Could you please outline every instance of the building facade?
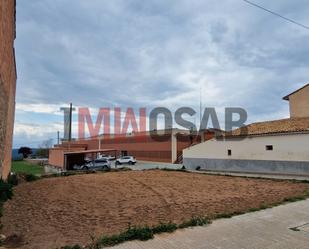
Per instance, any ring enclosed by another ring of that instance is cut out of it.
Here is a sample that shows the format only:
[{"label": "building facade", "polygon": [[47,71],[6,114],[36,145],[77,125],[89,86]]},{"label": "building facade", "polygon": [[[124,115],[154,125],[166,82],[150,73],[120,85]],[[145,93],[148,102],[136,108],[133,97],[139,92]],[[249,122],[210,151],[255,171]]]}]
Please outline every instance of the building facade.
[{"label": "building facade", "polygon": [[[110,149],[112,148],[118,151],[120,155],[131,155],[135,157],[139,160],[174,163],[178,160],[181,155],[183,149],[191,145],[193,142],[190,138],[188,131],[183,131],[176,129],[172,129],[169,131],[167,131],[165,135],[152,136],[149,132],[141,132],[124,136],[116,136],[108,138],[99,138],[84,140],[79,140],[78,143],[84,144],[88,144],[88,149]],[[196,141],[195,137],[194,141]]]},{"label": "building facade", "polygon": [[[287,119],[256,123],[251,124],[242,129],[238,129],[222,137],[214,138],[206,142],[185,149],[183,153],[183,162],[186,167],[193,169],[199,168],[212,171],[239,172],[262,173],[284,174],[309,175],[309,114],[302,106],[309,106],[308,85],[307,85],[283,99],[290,100],[291,117]],[[241,131],[246,130],[245,136]]]},{"label": "building facade", "polygon": [[64,154],[70,151],[93,150],[115,150],[119,156],[129,155],[134,156],[137,160],[142,161],[164,162],[171,163],[182,163],[182,151],[193,144],[200,143],[201,139],[206,140],[210,139],[214,137],[214,131],[210,130],[207,130],[202,133],[204,135],[191,135],[189,130],[170,129],[165,131],[158,131],[159,135],[153,135],[149,132],[140,132],[132,134],[122,135],[111,135],[107,137],[101,136],[93,138],[71,141],[70,147],[67,142],[63,142],[62,144],[51,149],[49,155],[49,164],[58,167],[64,167]]},{"label": "building facade", "polygon": [[309,84],[307,84],[307,85],[284,97],[283,99],[289,101],[290,113],[291,118],[309,117]]},{"label": "building facade", "polygon": [[1,0],[0,3],[0,71],[0,166],[1,168],[0,173],[2,178],[6,179],[10,172],[11,166],[12,142],[14,119],[16,83],[16,67],[15,60],[14,41],[16,36],[15,33],[15,13],[16,5],[15,0]]},{"label": "building facade", "polygon": [[[209,170],[214,171],[243,172],[258,173],[293,174],[298,175],[309,175],[309,124],[306,129],[298,132],[295,125],[295,130],[277,132],[261,134],[252,134],[245,137],[230,136],[223,139],[213,139],[207,142],[190,147],[184,150],[184,164],[187,168],[194,169],[198,167]],[[275,122],[277,124],[289,122],[295,122],[288,120],[280,120]],[[303,121],[309,123],[309,118],[304,118]]]}]

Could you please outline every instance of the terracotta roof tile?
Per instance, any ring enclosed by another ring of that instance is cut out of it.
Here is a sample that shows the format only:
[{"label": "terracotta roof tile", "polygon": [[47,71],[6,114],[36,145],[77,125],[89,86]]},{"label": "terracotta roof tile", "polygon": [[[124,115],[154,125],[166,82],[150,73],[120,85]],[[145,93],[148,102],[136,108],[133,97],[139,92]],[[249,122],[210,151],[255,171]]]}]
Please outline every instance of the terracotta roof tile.
[{"label": "terracotta roof tile", "polygon": [[253,123],[247,126],[234,130],[231,132],[227,132],[225,136],[229,137],[230,136],[252,136],[276,134],[297,133],[309,133],[309,117],[305,117],[307,118],[293,118],[270,121],[265,122]]}]

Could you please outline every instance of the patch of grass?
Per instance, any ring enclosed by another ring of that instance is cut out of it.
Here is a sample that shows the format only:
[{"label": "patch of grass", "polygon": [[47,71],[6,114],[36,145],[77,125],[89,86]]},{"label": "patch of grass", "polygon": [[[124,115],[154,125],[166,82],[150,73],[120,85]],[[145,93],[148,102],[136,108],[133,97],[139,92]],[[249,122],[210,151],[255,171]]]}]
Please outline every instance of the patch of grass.
[{"label": "patch of grass", "polygon": [[[182,223],[178,225],[172,222],[166,223],[162,223],[154,227],[144,226],[146,227],[133,227],[129,226],[127,230],[121,233],[107,236],[103,236],[97,239],[93,237],[93,242],[86,246],[87,247],[82,247],[76,244],[75,247],[64,247],[60,249],[77,249],[81,248],[90,249],[99,249],[108,246],[113,246],[117,244],[122,243],[126,241],[137,240],[148,240],[153,238],[155,234],[165,233],[167,232],[171,233],[178,229],[205,225],[210,224],[212,220],[206,217],[192,217],[191,219]],[[254,207],[246,210],[241,211],[237,211],[217,214],[211,217],[211,219],[230,218],[237,215],[241,215],[246,213],[259,211],[265,209],[271,208],[288,202],[294,202],[302,200],[309,198],[309,191],[307,190],[302,194],[297,196],[284,198],[280,201],[276,203],[271,204],[263,203],[258,207]],[[272,181],[284,181],[298,183],[309,183],[309,181],[287,180],[277,179],[261,178],[257,178],[260,179]],[[174,169],[164,168],[162,169],[158,169],[156,170],[171,171],[179,171],[183,172],[192,173],[182,169]],[[247,177],[242,177],[245,178],[251,179],[253,178]],[[232,176],[228,175],[231,177],[240,177],[238,176]]]},{"label": "patch of grass", "polygon": [[182,172],[191,173],[188,171],[184,168],[177,169],[167,168],[163,168],[159,170],[166,171],[171,171]]},{"label": "patch of grass", "polygon": [[247,211],[250,212],[256,212],[260,210],[260,208],[251,208]]},{"label": "patch of grass", "polygon": [[168,222],[170,223],[162,223],[157,226],[152,228],[154,234],[166,233],[170,233],[175,231],[177,229],[177,225],[174,223]]},{"label": "patch of grass", "polygon": [[[282,204],[282,203],[270,205],[264,203],[259,206],[261,207],[251,208],[247,211],[249,212],[255,212],[270,208],[275,207],[273,206],[277,206],[281,204]],[[244,213],[246,213],[245,211]]]},{"label": "patch of grass", "polygon": [[292,179],[291,181],[295,183],[304,183],[309,184],[309,180],[300,180]]},{"label": "patch of grass", "polygon": [[68,171],[57,173],[46,175],[42,176],[42,178],[46,178],[61,177],[65,177],[77,175],[90,174],[94,174],[97,172],[92,170],[88,170],[86,171]]},{"label": "patch of grass", "polygon": [[75,244],[77,245],[71,246],[66,246],[59,248],[62,249],[83,249],[83,247],[79,245]]},{"label": "patch of grass", "polygon": [[162,223],[156,226],[152,227],[147,226],[141,227],[135,226],[131,227],[130,224],[127,230],[118,234],[107,236],[103,236],[97,239],[92,238],[93,242],[85,247],[79,245],[62,247],[59,249],[77,249],[81,248],[94,249],[99,249],[108,246],[113,246],[127,241],[138,240],[145,241],[153,238],[155,234],[167,233],[171,233],[180,228],[180,229],[189,227],[206,225],[211,223],[207,218],[203,217],[193,217],[192,219],[179,225],[171,222],[167,223]]},{"label": "patch of grass", "polygon": [[114,172],[131,171],[131,169],[126,167],[122,167],[124,168],[114,169],[114,168],[107,170],[81,170],[67,171],[59,173],[50,174],[46,175],[44,175],[40,178],[45,178],[60,177],[64,177],[77,175],[90,174],[102,173]]},{"label": "patch of grass", "polygon": [[32,174],[25,174],[24,176],[26,181],[29,182],[35,181],[41,178],[37,176]]},{"label": "patch of grass", "polygon": [[[215,219],[231,218],[231,217],[244,214],[244,213],[249,212],[249,210],[247,211],[237,211],[226,213],[220,213],[216,215],[215,214]],[[255,211],[257,211],[256,209]]]},{"label": "patch of grass", "polygon": [[219,213],[221,214],[217,214],[215,215],[215,219],[225,219],[230,218],[235,214],[231,213]]},{"label": "patch of grass", "polygon": [[184,222],[179,225],[178,224],[178,228],[182,229],[185,228],[197,226],[201,226],[206,225],[211,223],[211,222],[208,218],[204,217],[193,217],[189,220]]},{"label": "patch of grass", "polygon": [[263,203],[263,205],[262,203],[259,209],[260,210],[268,209],[269,208],[273,208],[271,207],[276,206],[276,204],[272,205],[267,204]]},{"label": "patch of grass", "polygon": [[126,171],[132,171],[132,169],[128,167],[120,167],[122,168],[118,168],[114,169],[116,168],[111,168],[110,170],[111,172]]},{"label": "patch of grass", "polygon": [[11,171],[18,174],[20,173],[25,174],[37,175],[38,176],[43,174],[44,172],[44,168],[41,166],[32,164],[26,161],[13,161]]},{"label": "patch of grass", "polygon": [[[24,179],[25,181],[30,182],[35,181],[40,179],[58,177],[65,177],[77,175],[90,174],[102,173],[113,172],[130,171],[131,169],[124,167],[125,168],[113,169],[99,171],[91,170],[86,170],[80,171],[82,170],[70,171],[66,171],[64,172],[45,175],[37,174],[30,173],[31,172],[39,172],[36,168],[35,171],[29,170],[31,171],[28,170],[29,164],[31,170],[31,167],[35,167],[42,168],[42,174],[43,172],[43,168],[39,166],[30,164],[25,161],[25,165],[23,161],[21,167],[15,165],[13,171],[18,172],[13,175],[17,174],[16,179],[12,179],[14,182],[20,178]],[[18,171],[15,169],[19,167]],[[28,167],[25,170],[24,167]],[[29,173],[28,173],[26,173],[27,169]],[[20,163],[20,161],[17,162]]]},{"label": "patch of grass", "polygon": [[105,246],[114,246],[114,245],[122,243],[126,241],[137,240],[145,241],[153,238],[154,234],[153,229],[147,226],[143,227],[130,227],[125,231],[119,234],[108,236],[103,236],[90,246],[91,249],[101,248]]},{"label": "patch of grass", "polygon": [[294,197],[289,197],[284,199],[283,201],[286,202],[294,202],[303,200],[307,199],[307,196],[296,196]]},{"label": "patch of grass", "polygon": [[[155,234],[158,234],[167,232],[171,233],[178,229],[182,229],[190,227],[200,226],[207,225],[211,223],[210,219],[206,217],[192,217],[191,219],[182,223],[178,225],[172,222],[166,223],[162,223],[154,227],[145,226],[145,227],[130,227],[125,231],[116,235],[104,236],[98,239],[93,239],[92,243],[85,247],[83,247],[76,245],[73,247],[63,247],[60,249],[78,249],[82,248],[93,249],[99,249],[108,246],[113,246],[122,243],[126,241],[136,240],[140,240],[145,241],[153,238]],[[302,195],[292,197],[284,198],[281,202],[270,205],[263,203],[258,207],[242,211],[236,211],[228,213],[220,213],[214,216],[213,219],[228,218],[238,215],[244,214],[250,212],[254,212],[273,207],[288,202],[293,202],[303,200],[309,198],[309,192],[307,191]]]},{"label": "patch of grass", "polygon": [[285,203],[295,202],[308,199],[309,197],[309,191],[305,191],[303,195],[299,195],[297,196],[284,198],[282,201],[277,203],[271,204],[262,203],[260,206],[261,207],[251,208],[242,212],[243,211],[228,213],[222,213],[215,215],[214,219],[229,218],[233,217],[234,216],[243,214],[251,212],[255,212],[271,208],[281,205]]}]

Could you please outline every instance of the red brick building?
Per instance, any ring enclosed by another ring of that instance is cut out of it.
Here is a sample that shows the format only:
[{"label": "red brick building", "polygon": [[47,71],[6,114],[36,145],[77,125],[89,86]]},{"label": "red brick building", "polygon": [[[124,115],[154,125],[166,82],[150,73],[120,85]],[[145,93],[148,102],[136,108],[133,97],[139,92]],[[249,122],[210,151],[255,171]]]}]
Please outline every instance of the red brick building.
[{"label": "red brick building", "polygon": [[[106,137],[102,136],[80,140],[72,141],[69,146],[67,142],[65,142],[49,151],[49,164],[55,166],[64,168],[64,154],[72,151],[103,150],[113,150],[117,151],[118,156],[123,155],[130,155],[136,157],[137,160],[158,162],[177,163],[182,163],[182,151],[193,144],[201,142],[201,135],[195,136],[191,135],[189,131],[176,129],[172,129],[165,132],[165,135],[152,136],[149,132],[141,132],[133,134],[113,136]],[[203,134],[203,140],[207,140],[213,138],[215,132],[207,130]]]},{"label": "red brick building", "polygon": [[15,15],[16,4],[15,0],[1,0],[0,3],[0,166],[1,168],[0,173],[2,178],[6,179],[9,174],[11,167],[12,141],[15,107],[16,75],[15,53],[14,49],[15,31],[16,16]]}]

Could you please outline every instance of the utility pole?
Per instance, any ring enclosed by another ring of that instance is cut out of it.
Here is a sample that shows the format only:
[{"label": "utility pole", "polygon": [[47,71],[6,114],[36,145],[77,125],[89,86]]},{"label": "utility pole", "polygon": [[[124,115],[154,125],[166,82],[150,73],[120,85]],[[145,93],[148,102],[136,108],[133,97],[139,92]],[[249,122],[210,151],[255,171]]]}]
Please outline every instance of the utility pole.
[{"label": "utility pole", "polygon": [[60,133],[61,132],[57,131],[57,143],[59,146],[60,142]]},{"label": "utility pole", "polygon": [[200,109],[199,111],[200,121],[199,119],[200,123],[201,126],[202,121],[202,86],[200,86],[200,101],[199,105],[200,103],[199,108]]},{"label": "utility pole", "polygon": [[[200,124],[199,124],[201,128],[202,120],[202,114],[203,116],[202,111],[202,86],[200,86]],[[199,133],[201,138],[201,142],[204,142],[204,135],[205,131],[203,131],[199,130]]]},{"label": "utility pole", "polygon": [[72,103],[70,103],[70,109],[69,124],[69,141],[71,141],[72,137]]},{"label": "utility pole", "polygon": [[70,108],[69,123],[69,151],[71,147],[72,133],[72,103],[70,103]]}]

